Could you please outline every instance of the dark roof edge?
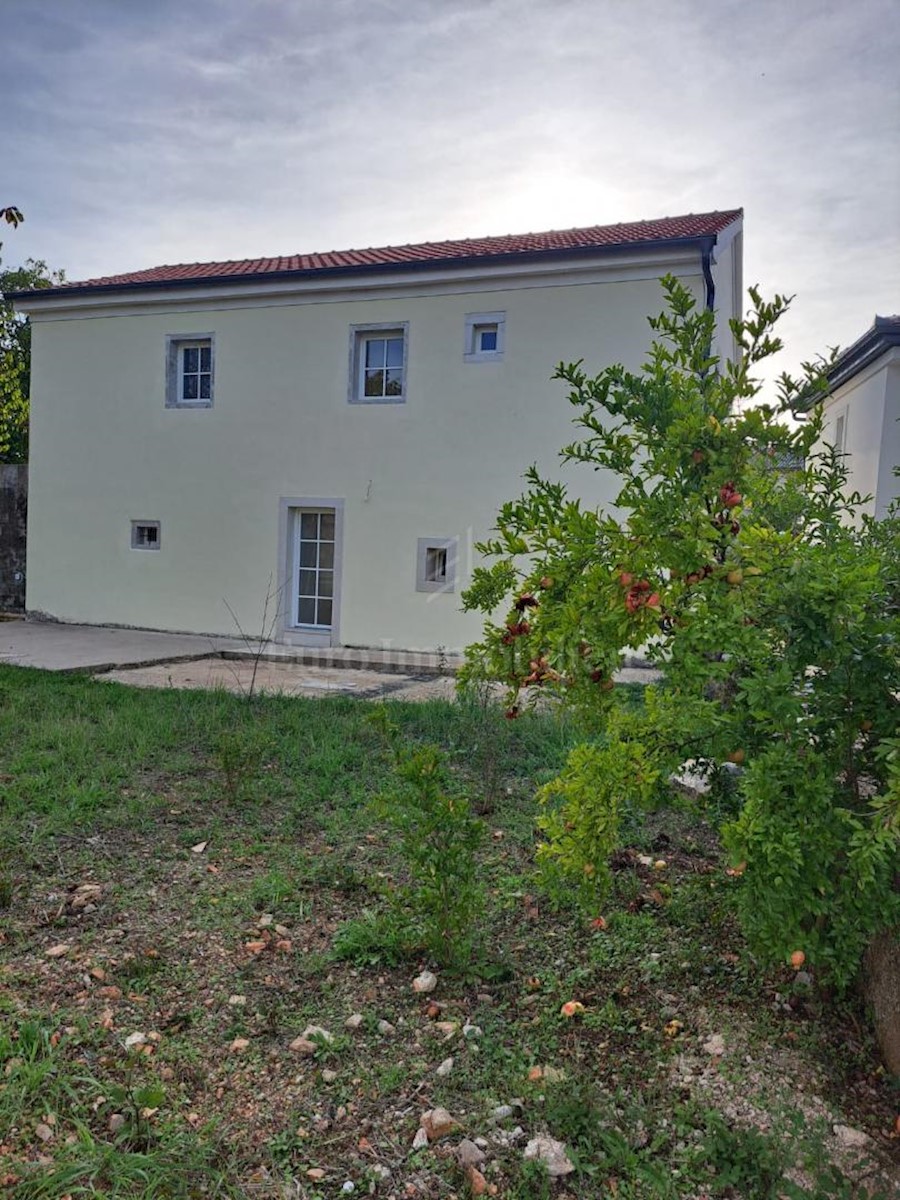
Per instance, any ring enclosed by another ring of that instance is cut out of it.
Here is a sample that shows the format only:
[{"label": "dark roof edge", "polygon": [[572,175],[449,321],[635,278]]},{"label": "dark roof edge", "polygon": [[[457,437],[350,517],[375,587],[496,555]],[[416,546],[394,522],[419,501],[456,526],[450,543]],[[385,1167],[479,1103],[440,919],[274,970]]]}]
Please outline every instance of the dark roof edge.
[{"label": "dark roof edge", "polygon": [[66,296],[100,295],[138,291],[198,288],[269,282],[283,282],[303,278],[335,276],[349,276],[450,269],[484,265],[503,265],[523,262],[554,261],[659,249],[710,248],[717,243],[718,233],[627,242],[612,245],[564,247],[547,250],[512,251],[504,253],[390,263],[379,263],[187,278],[108,284],[89,284],[6,292],[5,297],[12,300],[23,298],[56,298]]},{"label": "dark roof edge", "polygon": [[893,346],[900,346],[900,317],[895,316],[887,317],[876,316],[872,326],[840,355],[826,373],[831,391],[852,379]]}]

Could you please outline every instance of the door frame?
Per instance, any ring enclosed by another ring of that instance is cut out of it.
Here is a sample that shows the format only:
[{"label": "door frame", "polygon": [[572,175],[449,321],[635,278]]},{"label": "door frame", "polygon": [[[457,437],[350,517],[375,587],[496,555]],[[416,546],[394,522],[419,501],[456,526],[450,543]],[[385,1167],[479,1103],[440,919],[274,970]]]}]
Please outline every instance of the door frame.
[{"label": "door frame", "polygon": [[[279,498],[279,568],[278,591],[280,617],[278,622],[279,640],[286,644],[317,646],[340,646],[340,620],[342,575],[344,499],[333,497],[302,497],[293,496]],[[334,586],[331,629],[318,629],[293,625],[294,599],[293,592],[296,585],[298,565],[295,561],[296,527],[300,510],[333,510],[335,518],[335,553],[333,586]]]}]

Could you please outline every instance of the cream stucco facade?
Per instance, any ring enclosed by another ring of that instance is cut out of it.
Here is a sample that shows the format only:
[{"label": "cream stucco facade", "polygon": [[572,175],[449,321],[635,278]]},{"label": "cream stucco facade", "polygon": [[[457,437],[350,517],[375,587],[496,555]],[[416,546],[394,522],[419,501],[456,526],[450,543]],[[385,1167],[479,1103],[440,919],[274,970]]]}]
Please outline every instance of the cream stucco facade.
[{"label": "cream stucco facade", "polygon": [[[281,610],[275,636],[287,641],[408,649],[461,648],[479,635],[479,619],[460,610],[460,594],[476,561],[474,543],[488,534],[499,505],[521,492],[523,471],[532,463],[559,477],[558,451],[574,434],[564,387],[550,380],[556,362],[583,359],[591,371],[617,360],[638,368],[651,340],[646,318],[661,308],[660,274],[673,270],[706,302],[708,281],[698,249],[680,245],[564,259],[346,275],[164,288],[62,293],[20,301],[33,320],[32,445],[28,541],[27,608],[61,621],[223,634],[260,631],[266,594],[274,587]],[[297,620],[297,533],[301,510],[335,513],[337,534],[330,628],[312,628]],[[405,330],[407,359],[404,403],[352,403],[352,329],[372,325]],[[167,406],[167,344],[200,332],[214,339],[212,402],[208,407]],[[721,330],[740,305],[740,220],[718,239],[711,266]],[[423,540],[457,547],[453,591],[418,587]],[[464,340],[472,313],[502,314],[503,355],[473,361]],[[611,481],[582,469],[572,481],[592,506],[611,501]],[[132,546],[132,522],[159,522],[155,548]]]},{"label": "cream stucco facade", "polygon": [[891,504],[900,494],[900,480],[894,471],[900,464],[900,318],[877,318],[873,327],[841,356],[831,373],[832,391],[825,403],[822,442],[835,446],[843,453],[848,472],[847,491],[867,498],[859,511],[880,520],[886,515]]}]

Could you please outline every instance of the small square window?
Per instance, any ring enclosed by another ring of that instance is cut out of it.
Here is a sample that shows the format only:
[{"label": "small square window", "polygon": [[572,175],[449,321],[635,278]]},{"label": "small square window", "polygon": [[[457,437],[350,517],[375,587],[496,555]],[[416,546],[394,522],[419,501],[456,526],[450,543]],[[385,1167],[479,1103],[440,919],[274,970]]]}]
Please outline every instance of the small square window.
[{"label": "small square window", "polygon": [[457,549],[458,543],[456,538],[422,538],[418,540],[416,590],[428,592],[453,592],[455,588]]},{"label": "small square window", "polygon": [[214,337],[212,333],[179,336],[170,335],[167,340],[166,395],[166,407],[212,407],[214,391]]},{"label": "small square window", "polygon": [[443,547],[434,547],[430,546],[426,548],[425,582],[445,584],[447,576],[447,549]]},{"label": "small square window", "polygon": [[131,524],[131,548],[139,550],[160,550],[160,523],[156,521],[141,521],[133,520]]},{"label": "small square window", "polygon": [[464,354],[464,362],[479,362],[502,361],[504,352],[506,315],[504,311],[490,313],[471,313],[466,315]]},{"label": "small square window", "polygon": [[406,374],[408,334],[408,322],[396,326],[380,325],[352,326],[351,330],[349,402],[354,403],[404,403],[406,398]]},{"label": "small square window", "polygon": [[475,333],[475,347],[477,351],[483,353],[490,352],[495,353],[498,348],[498,329],[496,325],[485,325],[483,326],[476,326]]}]

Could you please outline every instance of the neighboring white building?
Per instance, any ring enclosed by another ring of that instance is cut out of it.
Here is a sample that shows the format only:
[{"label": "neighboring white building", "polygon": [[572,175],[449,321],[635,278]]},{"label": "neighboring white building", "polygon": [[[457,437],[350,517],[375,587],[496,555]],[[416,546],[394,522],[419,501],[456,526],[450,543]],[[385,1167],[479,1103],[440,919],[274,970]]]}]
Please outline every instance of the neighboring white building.
[{"label": "neighboring white building", "polygon": [[[582,359],[592,372],[617,360],[639,368],[652,338],[646,318],[663,307],[659,276],[674,272],[717,314],[723,354],[734,350],[727,322],[741,312],[742,212],[738,210],[570,231],[245,261],[165,267],[21,294],[14,299],[33,322],[33,351],[27,609],[61,621],[223,634],[236,633],[229,607],[247,632],[258,632],[271,580],[280,598],[277,638],[298,644],[456,650],[479,636],[480,617],[460,612],[460,595],[476,559],[472,544],[488,534],[500,504],[522,492],[522,472],[532,463],[559,478],[558,450],[574,437],[566,389],[550,379],[557,362]],[[612,481],[581,471],[579,493],[592,505],[611,500]]]},{"label": "neighboring white building", "polygon": [[822,440],[834,446],[843,454],[849,471],[848,488],[870,498],[863,511],[880,519],[885,516],[891,503],[900,493],[900,480],[893,472],[900,464],[900,316],[876,317],[872,327],[840,355],[828,373],[830,394],[824,405],[825,423]]}]

